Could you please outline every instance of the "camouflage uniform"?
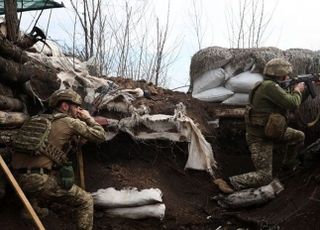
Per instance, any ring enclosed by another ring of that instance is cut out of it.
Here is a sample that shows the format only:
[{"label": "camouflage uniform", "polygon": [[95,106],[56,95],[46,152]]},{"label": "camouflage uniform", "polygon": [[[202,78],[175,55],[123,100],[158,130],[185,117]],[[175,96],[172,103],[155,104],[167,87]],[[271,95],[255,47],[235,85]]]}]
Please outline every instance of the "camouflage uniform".
[{"label": "camouflage uniform", "polygon": [[[15,170],[16,168],[18,182],[24,191],[29,197],[31,202],[35,200],[44,200],[48,202],[54,202],[67,205],[74,209],[77,213],[77,229],[92,229],[93,221],[93,199],[90,193],[86,192],[81,188],[73,184],[70,189],[66,190],[61,182],[61,178],[58,171],[56,171],[54,162],[46,156],[42,155],[38,156],[33,156],[22,153],[13,153],[12,165]],[[96,142],[101,142],[105,140],[105,132],[102,126],[95,122],[93,118],[89,118],[84,121],[67,116],[52,121],[50,133],[48,139],[49,143],[62,150],[67,154],[70,144],[71,139],[75,136],[79,136],[89,141]],[[30,171],[26,173],[19,173],[19,170],[27,168],[30,169],[36,168],[49,169],[44,172],[38,172]]]},{"label": "camouflage uniform", "polygon": [[[2,170],[0,172],[0,199],[4,197],[5,195],[7,182],[6,177]],[[0,154],[5,162],[9,167],[11,160],[11,153],[8,148],[2,148]]]},{"label": "camouflage uniform", "polygon": [[230,177],[230,182],[236,190],[252,187],[258,187],[269,183],[273,180],[272,171],[272,161],[274,144],[279,143],[283,145],[286,151],[286,155],[283,163],[289,167],[294,165],[297,154],[297,147],[303,144],[304,140],[304,133],[300,131],[287,127],[282,137],[276,140],[266,137],[264,130],[269,116],[272,113],[277,113],[286,116],[288,110],[295,109],[300,105],[302,98],[301,92],[296,91],[289,93],[284,91],[274,79],[266,77],[264,81],[254,88],[250,94],[250,103],[251,105],[250,118],[260,122],[260,126],[251,122],[246,121],[246,139],[251,153],[251,157],[256,170],[256,171],[246,173]]}]

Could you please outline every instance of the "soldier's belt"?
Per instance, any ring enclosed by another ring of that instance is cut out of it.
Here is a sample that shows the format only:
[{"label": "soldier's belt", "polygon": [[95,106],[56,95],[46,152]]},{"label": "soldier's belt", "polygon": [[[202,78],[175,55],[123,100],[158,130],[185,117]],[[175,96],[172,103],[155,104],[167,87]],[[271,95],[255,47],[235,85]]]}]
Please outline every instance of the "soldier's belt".
[{"label": "soldier's belt", "polygon": [[40,174],[49,174],[51,170],[44,168],[19,168],[21,169],[17,169],[17,172],[20,174],[29,174],[33,173]]},{"label": "soldier's belt", "polygon": [[68,161],[67,154],[63,151],[53,145],[49,143],[42,149],[41,148],[41,153],[46,156],[53,161],[58,164],[61,165],[65,164]]},{"label": "soldier's belt", "polygon": [[259,126],[265,126],[268,120],[269,113],[268,116],[256,115],[252,115],[249,117],[249,121],[250,125]]}]

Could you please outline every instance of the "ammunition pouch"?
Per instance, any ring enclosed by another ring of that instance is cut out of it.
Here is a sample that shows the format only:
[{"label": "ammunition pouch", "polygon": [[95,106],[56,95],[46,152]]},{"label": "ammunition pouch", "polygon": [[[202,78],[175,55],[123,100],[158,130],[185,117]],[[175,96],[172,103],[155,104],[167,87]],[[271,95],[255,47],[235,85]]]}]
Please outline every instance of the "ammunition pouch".
[{"label": "ammunition pouch", "polygon": [[265,126],[264,130],[265,134],[268,138],[275,139],[281,138],[284,134],[286,130],[287,126],[287,124],[286,117],[278,113],[271,113],[268,118],[268,120]]},{"label": "ammunition pouch", "polygon": [[266,137],[273,139],[277,139],[282,137],[284,134],[287,127],[287,122],[286,117],[278,113],[273,113],[261,112],[253,110],[252,106],[251,105],[247,105],[246,110],[244,115],[245,121],[245,122],[248,126],[255,127],[260,127],[264,129],[264,133]]},{"label": "ammunition pouch", "polygon": [[244,116],[245,120],[245,123],[250,126],[265,126],[268,120],[268,117],[270,113],[262,112],[258,112],[254,111],[251,105],[247,105],[246,108]]},{"label": "ammunition pouch", "polygon": [[65,152],[60,149],[49,143],[48,142],[45,146],[41,147],[38,152],[46,156],[53,161],[59,165],[61,165],[66,164],[68,160],[67,155]]},{"label": "ammunition pouch", "polygon": [[67,163],[59,169],[60,182],[63,188],[67,190],[70,190],[73,185],[75,181],[74,173],[73,169],[72,164],[73,163],[69,162]]}]

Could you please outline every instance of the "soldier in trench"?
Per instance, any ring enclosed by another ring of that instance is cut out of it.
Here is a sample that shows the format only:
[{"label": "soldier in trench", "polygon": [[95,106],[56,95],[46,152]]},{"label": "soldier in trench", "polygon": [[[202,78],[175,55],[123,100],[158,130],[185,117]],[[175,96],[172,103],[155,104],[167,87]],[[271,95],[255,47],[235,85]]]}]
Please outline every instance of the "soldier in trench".
[{"label": "soldier in trench", "polygon": [[37,120],[34,121],[33,126],[30,122],[30,128],[24,131],[22,139],[16,138],[16,148],[22,147],[13,153],[12,160],[12,166],[18,182],[23,190],[27,195],[36,212],[41,216],[48,215],[48,209],[39,207],[38,204],[39,199],[71,206],[71,210],[75,210],[77,215],[77,229],[87,230],[92,229],[93,221],[93,199],[91,194],[74,184],[74,178],[73,169],[68,159],[68,153],[70,150],[71,139],[75,136],[79,136],[84,139],[94,142],[105,142],[106,134],[102,126],[97,123],[90,115],[88,111],[81,108],[82,98],[76,92],[71,89],[66,89],[54,92],[49,99],[49,105],[52,109],[53,113],[45,116],[51,122],[46,144],[35,154],[26,153],[23,148],[28,142],[28,136],[33,137],[33,133],[41,127],[42,123],[37,124]]},{"label": "soldier in trench", "polygon": [[253,88],[249,96],[249,104],[246,109],[245,115],[246,131],[246,139],[251,155],[252,160],[256,170],[251,172],[233,176],[227,179],[219,178],[213,181],[223,193],[231,193],[237,190],[248,188],[260,187],[269,183],[273,180],[272,169],[272,163],[274,147],[275,144],[280,144],[284,146],[286,154],[282,163],[282,169],[289,170],[294,170],[297,166],[297,156],[299,147],[303,146],[305,137],[303,132],[289,127],[287,127],[287,114],[289,110],[297,109],[301,103],[305,86],[303,82],[296,84],[291,92],[287,92],[279,86],[279,82],[289,79],[289,76],[292,72],[292,65],[284,59],[280,58],[276,58],[269,61],[264,68],[264,80]]}]

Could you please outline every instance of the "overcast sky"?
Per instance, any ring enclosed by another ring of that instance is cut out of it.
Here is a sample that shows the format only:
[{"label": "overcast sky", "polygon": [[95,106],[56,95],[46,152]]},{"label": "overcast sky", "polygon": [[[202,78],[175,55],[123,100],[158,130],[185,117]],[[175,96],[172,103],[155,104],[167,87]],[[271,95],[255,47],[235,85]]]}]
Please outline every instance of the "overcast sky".
[{"label": "overcast sky", "polygon": [[[265,0],[265,18],[272,17],[264,34],[260,46],[273,46],[281,49],[296,48],[304,48],[314,50],[320,50],[320,0]],[[198,51],[198,47],[192,23],[194,11],[192,0],[171,0],[170,7],[170,28],[169,35],[172,43],[177,40],[173,38],[179,38],[181,50],[176,60],[168,74],[171,79],[169,89],[188,84],[190,62],[192,55]],[[240,0],[196,0],[198,9],[201,14],[201,28],[203,32],[202,48],[210,46],[220,46],[229,48],[231,46],[228,32],[230,17],[231,10],[237,12]],[[67,8],[65,9],[52,9],[51,18],[48,32],[48,36],[53,39],[58,40],[68,39],[64,31],[72,29],[71,10]],[[152,11],[164,21],[166,16],[167,10],[168,0],[140,0],[141,1],[147,1],[152,4]],[[46,10],[42,17],[38,25],[42,28],[47,28],[47,23],[49,16],[50,10]],[[27,22],[23,22],[25,28],[30,22],[29,17]],[[132,4],[138,0],[127,1]],[[68,0],[63,2],[68,6]],[[167,46],[174,45],[169,42]]]}]

